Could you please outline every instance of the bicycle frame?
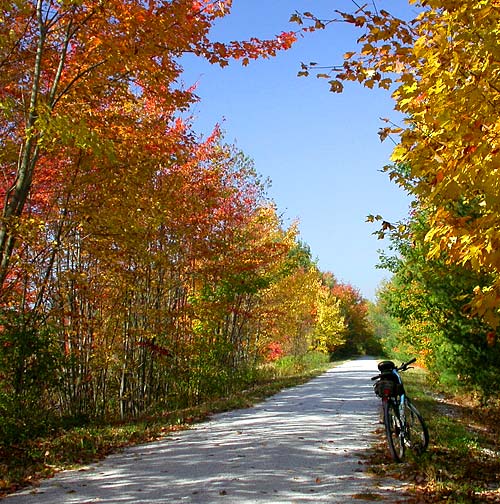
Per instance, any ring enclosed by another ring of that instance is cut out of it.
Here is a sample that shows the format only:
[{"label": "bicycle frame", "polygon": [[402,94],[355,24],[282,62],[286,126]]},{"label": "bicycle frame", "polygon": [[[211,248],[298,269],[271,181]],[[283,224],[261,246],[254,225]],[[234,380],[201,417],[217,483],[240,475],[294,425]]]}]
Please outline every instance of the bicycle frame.
[{"label": "bicycle frame", "polygon": [[[400,394],[392,399],[394,399],[394,402],[397,406],[397,412],[402,425],[404,431],[406,425],[405,418],[405,410],[404,405],[406,397],[406,392],[405,394],[404,386],[401,377],[397,369],[392,369],[392,373],[397,377],[397,382],[399,386],[400,390]],[[399,396],[399,404],[395,401]]]}]

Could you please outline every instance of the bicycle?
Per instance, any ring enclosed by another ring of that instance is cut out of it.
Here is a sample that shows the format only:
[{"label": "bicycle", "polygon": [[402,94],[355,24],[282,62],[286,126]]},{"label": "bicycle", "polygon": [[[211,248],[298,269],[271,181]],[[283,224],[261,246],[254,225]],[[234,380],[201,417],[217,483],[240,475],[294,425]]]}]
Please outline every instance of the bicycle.
[{"label": "bicycle", "polygon": [[406,447],[410,449],[418,456],[427,449],[429,441],[429,435],[427,426],[421,414],[405,392],[404,386],[400,373],[410,369],[410,364],[415,363],[416,357],[396,367],[393,361],[383,361],[378,364],[379,375],[372,377],[372,380],[377,380],[373,387],[376,395],[382,399],[383,411],[383,419],[390,452],[393,459],[398,463],[404,459]]}]

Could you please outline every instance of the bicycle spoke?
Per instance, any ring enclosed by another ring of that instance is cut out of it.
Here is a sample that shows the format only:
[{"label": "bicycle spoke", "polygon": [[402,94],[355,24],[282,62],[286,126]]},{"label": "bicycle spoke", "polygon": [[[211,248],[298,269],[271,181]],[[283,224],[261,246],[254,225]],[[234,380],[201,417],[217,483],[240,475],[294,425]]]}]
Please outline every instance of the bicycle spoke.
[{"label": "bicycle spoke", "polygon": [[429,439],[427,427],[422,417],[417,409],[409,399],[405,399],[405,414],[406,422],[405,437],[407,445],[417,454],[421,454],[426,450]]}]

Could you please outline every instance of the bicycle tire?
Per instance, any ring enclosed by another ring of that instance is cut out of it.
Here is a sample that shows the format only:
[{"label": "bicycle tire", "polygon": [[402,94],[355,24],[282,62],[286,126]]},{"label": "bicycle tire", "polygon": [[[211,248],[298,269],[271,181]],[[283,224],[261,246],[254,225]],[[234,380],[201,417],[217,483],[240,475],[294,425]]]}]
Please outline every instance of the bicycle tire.
[{"label": "bicycle tire", "polygon": [[422,416],[416,407],[409,398],[405,398],[405,418],[406,422],[405,443],[415,454],[420,455],[427,449],[429,442],[429,434],[427,426]]},{"label": "bicycle tire", "polygon": [[391,400],[387,400],[384,404],[384,420],[386,435],[391,456],[396,462],[402,461],[404,457],[405,448],[400,418],[397,405]]}]

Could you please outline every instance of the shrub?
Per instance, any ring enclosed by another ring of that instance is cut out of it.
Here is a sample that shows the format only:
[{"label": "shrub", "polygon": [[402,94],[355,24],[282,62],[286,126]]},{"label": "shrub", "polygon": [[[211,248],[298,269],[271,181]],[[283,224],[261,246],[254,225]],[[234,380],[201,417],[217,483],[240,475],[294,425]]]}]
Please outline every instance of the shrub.
[{"label": "shrub", "polygon": [[36,436],[48,428],[51,424],[51,418],[53,411],[49,397],[53,396],[53,392],[57,382],[58,372],[61,359],[61,354],[53,334],[47,327],[37,327],[32,323],[26,323],[24,318],[11,313],[5,313],[0,316],[1,323],[0,336],[0,410],[2,418],[0,425],[0,444],[15,442],[26,437]]}]

